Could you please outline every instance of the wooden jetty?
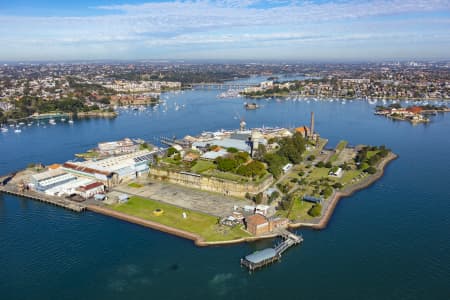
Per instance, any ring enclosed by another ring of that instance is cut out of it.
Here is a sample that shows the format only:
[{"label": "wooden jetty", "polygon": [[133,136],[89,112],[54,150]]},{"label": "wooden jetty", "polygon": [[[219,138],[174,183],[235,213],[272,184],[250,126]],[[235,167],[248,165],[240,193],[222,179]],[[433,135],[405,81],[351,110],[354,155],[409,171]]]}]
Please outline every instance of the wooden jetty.
[{"label": "wooden jetty", "polygon": [[59,197],[46,195],[44,194],[29,190],[19,191],[19,190],[7,185],[0,185],[0,192],[17,196],[31,199],[61,207],[75,212],[82,212],[86,210],[86,206],[82,204],[78,203]]},{"label": "wooden jetty", "polygon": [[281,259],[282,254],[288,249],[293,246],[299,244],[303,242],[302,236],[299,236],[292,233],[285,229],[278,229],[277,231],[278,235],[284,240],[274,248],[267,248],[260,251],[257,251],[242,258],[241,259],[241,265],[242,265],[248,268],[250,272],[263,267]]}]

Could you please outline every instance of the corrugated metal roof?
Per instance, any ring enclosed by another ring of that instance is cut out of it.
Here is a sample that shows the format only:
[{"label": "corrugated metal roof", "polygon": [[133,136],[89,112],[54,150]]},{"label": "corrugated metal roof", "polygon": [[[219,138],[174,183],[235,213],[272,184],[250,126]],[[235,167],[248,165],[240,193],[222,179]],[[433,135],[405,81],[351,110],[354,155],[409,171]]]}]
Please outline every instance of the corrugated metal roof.
[{"label": "corrugated metal roof", "polygon": [[259,263],[267,259],[269,259],[274,257],[277,255],[276,251],[272,248],[266,248],[266,249],[252,253],[252,254],[246,256],[245,259],[250,262],[253,263]]},{"label": "corrugated metal roof", "polygon": [[205,159],[215,160],[216,158],[221,157],[227,154],[228,152],[226,150],[222,149],[219,151],[211,151],[204,153],[201,157]]}]

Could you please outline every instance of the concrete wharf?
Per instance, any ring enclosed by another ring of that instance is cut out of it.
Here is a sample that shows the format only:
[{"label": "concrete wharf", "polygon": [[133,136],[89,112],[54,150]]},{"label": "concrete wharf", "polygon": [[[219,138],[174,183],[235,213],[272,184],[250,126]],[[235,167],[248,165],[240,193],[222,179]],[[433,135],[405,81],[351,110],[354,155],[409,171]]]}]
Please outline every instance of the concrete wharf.
[{"label": "concrete wharf", "polygon": [[260,251],[257,251],[242,258],[241,259],[241,265],[247,267],[250,272],[263,267],[281,259],[282,254],[288,249],[293,246],[299,244],[303,242],[303,237],[294,234],[285,229],[277,229],[276,233],[284,240],[274,248],[267,248]]},{"label": "concrete wharf", "polygon": [[23,197],[31,199],[61,207],[75,212],[82,212],[86,210],[86,206],[82,204],[59,197],[46,195],[44,194],[29,190],[19,191],[12,186],[6,185],[0,185],[0,193],[2,192],[8,194],[16,196]]}]

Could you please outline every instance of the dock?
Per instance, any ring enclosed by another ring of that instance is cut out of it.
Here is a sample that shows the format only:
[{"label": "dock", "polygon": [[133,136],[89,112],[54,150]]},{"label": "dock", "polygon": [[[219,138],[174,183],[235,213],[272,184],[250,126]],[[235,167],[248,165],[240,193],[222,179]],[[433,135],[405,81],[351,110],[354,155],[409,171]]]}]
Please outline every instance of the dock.
[{"label": "dock", "polygon": [[290,232],[285,229],[278,229],[276,233],[284,240],[282,242],[273,248],[267,248],[260,251],[257,251],[242,258],[241,259],[241,265],[247,267],[250,272],[263,267],[277,261],[281,259],[282,254],[288,249],[293,246],[299,244],[303,242],[303,237]]},{"label": "dock", "polygon": [[46,195],[44,194],[29,190],[20,191],[12,186],[0,184],[0,193],[4,193],[9,194],[16,196],[23,197],[42,202],[50,204],[70,210],[76,212],[82,212],[86,210],[86,206],[82,204],[78,203],[59,197]]}]

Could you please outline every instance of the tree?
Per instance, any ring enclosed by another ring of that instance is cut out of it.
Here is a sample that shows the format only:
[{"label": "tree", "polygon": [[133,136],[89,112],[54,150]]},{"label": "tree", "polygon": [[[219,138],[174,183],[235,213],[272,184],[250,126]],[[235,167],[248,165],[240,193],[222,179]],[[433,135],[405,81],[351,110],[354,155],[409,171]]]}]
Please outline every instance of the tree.
[{"label": "tree", "polygon": [[236,160],[228,158],[224,158],[220,157],[216,159],[217,167],[217,169],[221,171],[228,172],[233,170],[237,168],[238,164],[238,163]]},{"label": "tree", "polygon": [[254,198],[254,200],[255,204],[261,204],[263,199],[263,193],[261,192],[257,194],[256,194]]},{"label": "tree", "polygon": [[321,161],[317,163],[316,166],[316,167],[321,168],[323,168],[325,165],[323,161]]},{"label": "tree", "polygon": [[242,176],[253,177],[255,177],[259,175],[264,174],[265,168],[264,164],[258,161],[254,160],[246,165],[242,165],[237,168],[236,173]]},{"label": "tree", "polygon": [[278,191],[274,191],[269,197],[268,202],[269,204],[279,197],[279,195],[280,195]]},{"label": "tree", "polygon": [[246,163],[249,159],[250,157],[248,153],[246,152],[241,151],[234,154],[234,159],[240,164]]},{"label": "tree", "polygon": [[230,153],[237,153],[238,151],[238,149],[233,147],[229,147],[228,149],[227,147],[227,152]]},{"label": "tree", "polygon": [[308,212],[309,215],[313,217],[317,217],[321,215],[322,207],[320,204],[317,204],[313,205],[311,209]]},{"label": "tree", "polygon": [[327,168],[332,168],[332,164],[329,160],[327,163],[326,162],[324,166]]},{"label": "tree", "polygon": [[343,185],[339,182],[337,182],[333,184],[333,187],[337,189],[339,189],[343,187]]},{"label": "tree", "polygon": [[255,152],[254,157],[257,159],[262,160],[264,156],[267,152],[266,146],[262,144],[259,144],[258,147]]},{"label": "tree", "polygon": [[363,170],[369,174],[375,174],[377,170],[373,167],[371,166],[367,168],[368,169]]},{"label": "tree", "polygon": [[173,147],[169,147],[167,151],[167,157],[170,157],[174,154],[179,152]]},{"label": "tree", "polygon": [[279,155],[275,153],[267,153],[264,157],[264,161],[269,165],[268,170],[273,176],[277,178],[281,175],[282,171],[282,167],[288,163],[288,159]]}]

